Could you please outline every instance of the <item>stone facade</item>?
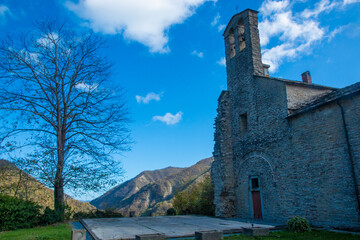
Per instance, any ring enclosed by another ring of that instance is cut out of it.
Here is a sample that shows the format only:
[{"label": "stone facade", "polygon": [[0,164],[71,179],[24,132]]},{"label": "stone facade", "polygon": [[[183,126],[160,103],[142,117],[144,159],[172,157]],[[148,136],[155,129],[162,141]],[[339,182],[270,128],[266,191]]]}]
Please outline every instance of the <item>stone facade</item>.
[{"label": "stone facade", "polygon": [[234,16],[230,21],[224,33],[226,52],[228,90],[222,92],[218,100],[218,115],[215,120],[215,131],[214,162],[212,168],[212,178],[215,195],[216,215],[220,217],[256,218],[283,223],[293,216],[305,216],[313,225],[346,228],[360,227],[359,201],[360,165],[360,87],[359,83],[343,89],[338,89],[314,84],[268,77],[262,63],[256,11],[248,9]]}]

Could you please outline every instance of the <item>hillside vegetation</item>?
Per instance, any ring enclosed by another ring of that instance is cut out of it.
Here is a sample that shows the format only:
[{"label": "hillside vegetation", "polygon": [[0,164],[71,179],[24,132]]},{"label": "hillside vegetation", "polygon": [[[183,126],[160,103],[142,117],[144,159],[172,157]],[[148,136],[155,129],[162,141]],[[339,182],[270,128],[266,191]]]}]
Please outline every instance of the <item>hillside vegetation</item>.
[{"label": "hillside vegetation", "polygon": [[125,216],[129,216],[131,212],[133,216],[150,215],[165,215],[167,210],[173,207],[174,194],[183,191],[200,182],[203,182],[209,174],[213,158],[205,158],[189,168],[175,168],[171,167],[159,170],[142,172],[134,178],[112,189],[100,197],[90,202],[99,209],[114,208]]},{"label": "hillside vegetation", "polygon": [[[21,199],[28,200],[38,203],[42,208],[48,207],[52,209],[54,208],[54,197],[53,190],[46,187],[34,178],[15,166],[15,165],[5,160],[0,160],[0,193],[6,195],[16,197]],[[86,212],[97,209],[89,203],[82,202],[74,199],[69,196],[66,196],[66,204],[71,207],[71,211],[76,212]]]},{"label": "hillside vegetation", "polygon": [[183,191],[175,194],[173,202],[173,206],[175,210],[175,213],[183,215],[184,214],[194,214],[211,216],[215,216],[215,207],[213,203],[214,197],[214,193],[210,175],[211,174],[207,173],[202,181],[192,185],[187,188]]}]

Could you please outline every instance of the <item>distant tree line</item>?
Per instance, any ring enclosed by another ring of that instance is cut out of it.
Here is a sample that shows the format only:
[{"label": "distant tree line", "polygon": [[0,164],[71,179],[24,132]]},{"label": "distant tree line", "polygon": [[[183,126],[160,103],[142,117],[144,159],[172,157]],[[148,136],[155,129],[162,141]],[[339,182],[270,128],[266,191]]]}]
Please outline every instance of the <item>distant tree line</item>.
[{"label": "distant tree line", "polygon": [[204,180],[204,181],[199,183],[195,185],[189,189],[175,194],[174,203],[174,210],[168,210],[167,214],[171,215],[180,214],[178,215],[194,214],[211,216],[215,216],[215,207],[213,203],[214,195],[213,187],[211,183],[211,179],[208,175]]}]

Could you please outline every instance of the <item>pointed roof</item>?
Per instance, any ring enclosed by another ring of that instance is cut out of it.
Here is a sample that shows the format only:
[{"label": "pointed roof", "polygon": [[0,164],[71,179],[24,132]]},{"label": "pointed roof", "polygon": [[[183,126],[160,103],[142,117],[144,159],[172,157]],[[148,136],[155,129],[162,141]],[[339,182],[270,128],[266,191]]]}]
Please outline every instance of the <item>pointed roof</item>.
[{"label": "pointed roof", "polygon": [[236,14],[231,18],[224,31],[223,36],[224,36],[228,29],[230,24],[233,20],[234,19],[238,17],[240,15],[244,14],[246,12],[250,11],[255,13],[258,14],[259,12],[255,10],[251,9],[247,8],[249,9],[246,9],[241,12]]}]

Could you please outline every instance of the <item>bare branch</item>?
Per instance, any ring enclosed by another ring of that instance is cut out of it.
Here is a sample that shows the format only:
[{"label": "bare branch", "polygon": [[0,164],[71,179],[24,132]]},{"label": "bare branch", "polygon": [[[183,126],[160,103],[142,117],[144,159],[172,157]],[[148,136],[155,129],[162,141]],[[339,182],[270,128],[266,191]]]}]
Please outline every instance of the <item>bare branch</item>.
[{"label": "bare branch", "polygon": [[92,33],[78,33],[70,30],[56,20],[48,20],[39,23],[36,30],[21,35],[17,37],[10,37],[0,42],[0,107],[2,122],[0,120],[0,147],[9,150],[11,154],[21,154],[20,150],[25,149],[28,155],[22,158],[22,163],[46,184],[51,185],[55,188],[55,205],[62,202],[64,186],[83,189],[98,189],[103,184],[108,184],[116,172],[121,172],[121,168],[114,172],[114,167],[118,166],[118,162],[113,159],[111,154],[129,150],[130,139],[128,127],[128,113],[123,96],[123,91],[115,86],[111,79],[112,64],[104,57],[99,54],[104,45],[104,41],[98,36]]}]

